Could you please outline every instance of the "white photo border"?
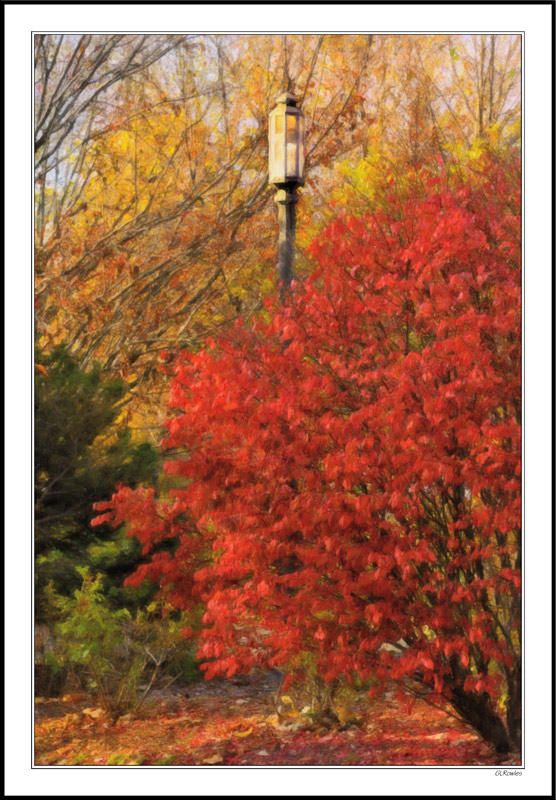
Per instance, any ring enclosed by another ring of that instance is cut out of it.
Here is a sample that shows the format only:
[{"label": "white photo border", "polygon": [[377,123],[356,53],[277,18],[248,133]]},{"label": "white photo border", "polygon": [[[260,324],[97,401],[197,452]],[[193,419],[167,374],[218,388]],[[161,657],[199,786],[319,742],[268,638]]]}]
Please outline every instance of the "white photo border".
[{"label": "white photo border", "polygon": [[[552,259],[552,97],[553,55],[551,47],[553,3],[441,3],[195,4],[191,3],[101,4],[9,3],[5,4],[6,172],[5,328],[6,536],[5,611],[6,625],[6,795],[213,795],[230,796],[241,795],[528,796],[551,796],[553,754],[552,725],[552,552],[551,501],[553,488],[551,458],[552,430]],[[524,331],[525,445],[524,454],[525,504],[525,764],[519,776],[497,776],[495,768],[448,767],[166,768],[164,776],[153,767],[32,767],[32,632],[31,628],[32,432],[32,235],[33,213],[32,127],[32,31],[47,32],[139,32],[346,33],[487,32],[524,34]],[[86,778],[75,770],[87,770]]]}]

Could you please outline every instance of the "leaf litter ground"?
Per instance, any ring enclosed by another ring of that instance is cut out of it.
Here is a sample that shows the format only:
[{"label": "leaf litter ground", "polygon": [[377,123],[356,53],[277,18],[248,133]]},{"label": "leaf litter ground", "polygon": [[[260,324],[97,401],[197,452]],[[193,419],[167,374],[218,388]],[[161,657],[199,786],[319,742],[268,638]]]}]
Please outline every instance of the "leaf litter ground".
[{"label": "leaf litter ground", "polygon": [[253,681],[244,685],[215,680],[159,695],[148,710],[137,719],[127,715],[114,722],[108,719],[83,696],[71,695],[61,700],[37,699],[35,707],[35,765],[289,766],[518,765],[519,759],[500,756],[469,727],[422,700],[416,701],[409,715],[406,708],[390,692],[369,702],[362,696],[355,709],[359,723],[300,730],[297,720],[278,721],[270,703],[271,687],[267,681]]}]

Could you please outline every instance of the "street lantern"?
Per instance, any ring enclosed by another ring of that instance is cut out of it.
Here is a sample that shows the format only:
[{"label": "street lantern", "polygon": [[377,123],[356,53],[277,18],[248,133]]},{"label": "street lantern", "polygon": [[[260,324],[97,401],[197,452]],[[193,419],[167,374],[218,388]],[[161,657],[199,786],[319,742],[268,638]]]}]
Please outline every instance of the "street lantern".
[{"label": "street lantern", "polygon": [[278,97],[276,107],[271,111],[269,121],[269,182],[275,186],[277,190],[275,197],[278,207],[279,232],[278,247],[278,269],[281,286],[282,300],[291,282],[294,253],[295,235],[295,205],[298,199],[296,189],[304,183],[304,116],[298,105],[299,101],[293,94],[286,92]]},{"label": "street lantern", "polygon": [[283,186],[289,184],[302,185],[304,181],[303,173],[304,167],[304,115],[297,105],[299,101],[293,94],[285,92],[277,100],[277,105],[270,113],[269,136],[269,182],[277,186]]}]

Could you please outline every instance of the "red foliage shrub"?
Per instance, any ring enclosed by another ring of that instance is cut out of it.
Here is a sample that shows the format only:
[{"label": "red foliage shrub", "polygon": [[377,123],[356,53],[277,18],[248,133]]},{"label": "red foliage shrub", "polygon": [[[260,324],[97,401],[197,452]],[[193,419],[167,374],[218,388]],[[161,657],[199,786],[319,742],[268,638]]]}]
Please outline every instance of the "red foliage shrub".
[{"label": "red foliage shrub", "polygon": [[[390,208],[354,218],[341,213],[310,248],[318,268],[294,292],[290,302],[249,326],[239,323],[230,335],[197,354],[183,353],[172,383],[171,406],[179,412],[169,420],[165,445],[188,453],[167,463],[166,472],[183,477],[183,485],[163,504],[151,492],[120,489],[110,502],[116,524],[125,520],[149,551],[163,539],[179,540],[176,549],[158,554],[130,580],[157,577],[176,605],[183,605],[194,593],[207,604],[200,648],[208,677],[249,670],[253,665],[303,667],[302,654],[309,652],[326,682],[342,674],[416,680],[450,703],[501,751],[520,744],[520,544],[521,372],[520,177],[517,163],[488,160],[464,183],[421,172],[410,192],[391,197]],[[505,695],[506,721],[502,723],[501,695]],[[404,639],[400,649],[382,646]]]}]

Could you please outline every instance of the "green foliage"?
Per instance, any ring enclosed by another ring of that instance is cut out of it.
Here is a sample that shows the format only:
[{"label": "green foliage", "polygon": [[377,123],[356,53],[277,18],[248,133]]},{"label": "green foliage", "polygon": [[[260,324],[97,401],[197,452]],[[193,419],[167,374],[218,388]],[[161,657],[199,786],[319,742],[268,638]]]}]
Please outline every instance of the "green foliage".
[{"label": "green foliage", "polygon": [[169,658],[165,665],[165,672],[183,683],[188,683],[200,680],[202,676],[198,662],[190,648],[182,648]]},{"label": "green foliage", "polygon": [[[57,609],[60,619],[55,630],[60,642],[62,663],[84,665],[89,673],[90,688],[99,692],[103,707],[110,711],[121,710],[134,704],[137,682],[143,670],[141,654],[125,640],[123,624],[131,618],[128,609],[111,610],[106,603],[99,574],[94,578],[85,566],[76,568],[83,580],[81,588],[76,590],[73,599],[56,594],[51,585],[46,592],[51,605]],[[114,665],[116,660],[123,662],[123,669]]]},{"label": "green foliage", "polygon": [[122,527],[115,531],[111,539],[104,541],[96,541],[87,548],[86,558],[92,569],[103,574],[103,584],[108,602],[114,607],[123,607],[134,609],[145,607],[152,599],[157,587],[152,584],[148,579],[138,587],[123,586],[122,576],[130,573],[141,559],[141,546],[137,539],[128,537],[126,529]]},{"label": "green foliage", "polygon": [[55,632],[59,648],[56,655],[57,667],[81,665],[86,668],[90,689],[97,693],[99,702],[105,710],[118,714],[131,709],[138,710],[143,704],[152,689],[158,686],[161,679],[168,685],[179,675],[163,679],[162,668],[168,663],[176,669],[176,664],[187,663],[191,672],[194,659],[181,635],[184,624],[182,616],[166,614],[167,610],[158,603],[151,603],[146,610],[138,611],[133,619],[127,608],[112,609],[107,602],[100,575],[93,576],[87,567],[77,567],[83,583],[71,598],[62,596],[50,585],[46,592],[47,598],[58,617]]},{"label": "green foliage", "polygon": [[109,756],[106,762],[108,766],[120,765],[124,765],[126,763],[128,756],[124,753],[114,753]]},{"label": "green foliage", "polygon": [[147,605],[145,609],[138,609],[135,620],[136,632],[141,641],[148,645],[149,649],[158,661],[162,658],[164,673],[172,679],[179,679],[181,683],[198,680],[201,676],[198,662],[195,657],[195,650],[189,642],[184,639],[182,634],[185,626],[190,627],[200,627],[203,608],[199,607],[188,613],[176,613],[171,607],[160,600],[154,600]]},{"label": "green foliage", "polygon": [[61,594],[70,595],[81,583],[76,567],[85,564],[107,573],[110,600],[117,605],[140,602],[143,598],[132,592],[118,589],[124,576],[136,567],[140,554],[138,542],[124,539],[120,531],[115,534],[106,526],[98,527],[94,534],[90,526],[94,502],[110,495],[116,482],[154,482],[157,476],[158,453],[149,443],[132,443],[130,430],[121,418],[122,406],[128,387],[123,380],[105,377],[96,365],[88,371],[82,369],[64,346],[59,346],[47,353],[36,347],[35,410],[35,514],[36,594],[38,618],[44,618],[46,611],[44,600],[44,589],[50,581]]}]

